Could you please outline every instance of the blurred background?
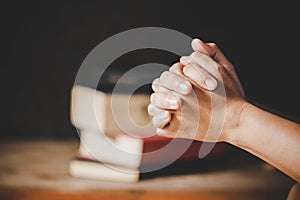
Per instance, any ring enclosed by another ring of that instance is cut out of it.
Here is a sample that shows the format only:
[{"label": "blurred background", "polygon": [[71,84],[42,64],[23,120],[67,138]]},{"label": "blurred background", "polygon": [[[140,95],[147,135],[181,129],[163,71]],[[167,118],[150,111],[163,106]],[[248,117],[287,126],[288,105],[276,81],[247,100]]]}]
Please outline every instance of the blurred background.
[{"label": "blurred background", "polygon": [[[47,138],[78,138],[77,132],[72,126],[69,119],[69,112],[70,90],[73,85],[76,74],[83,60],[94,47],[109,37],[122,31],[133,28],[150,26],[170,28],[181,32],[193,37],[198,37],[206,41],[213,41],[217,43],[224,53],[234,64],[246,92],[248,98],[294,121],[300,122],[299,61],[299,36],[296,31],[299,21],[296,15],[297,6],[286,3],[267,0],[263,1],[164,1],[160,0],[144,1],[99,1],[65,0],[63,1],[9,1],[1,4],[1,31],[2,39],[1,80],[2,84],[1,107],[1,137],[14,139]],[[141,64],[151,62],[158,62],[170,65],[179,59],[165,52],[146,50],[131,53],[123,56],[112,64],[116,69],[123,70]]]}]

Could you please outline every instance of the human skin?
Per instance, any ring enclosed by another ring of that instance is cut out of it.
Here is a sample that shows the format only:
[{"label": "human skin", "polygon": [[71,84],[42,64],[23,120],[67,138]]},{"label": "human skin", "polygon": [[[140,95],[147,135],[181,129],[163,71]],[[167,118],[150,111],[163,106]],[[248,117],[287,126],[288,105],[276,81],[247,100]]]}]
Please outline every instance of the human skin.
[{"label": "human skin", "polygon": [[[151,103],[148,108],[149,114],[153,116],[152,121],[157,130],[158,134],[168,137],[181,137],[203,141],[212,141],[217,142],[221,141],[229,143],[245,150],[264,160],[299,182],[300,178],[300,125],[273,114],[250,103],[244,97],[244,93],[238,78],[232,65],[225,57],[215,44],[210,43],[208,44],[197,39],[192,41],[192,46],[195,52],[188,56],[182,57],[179,63],[174,64],[170,69],[153,82],[152,86],[155,93],[151,94]],[[226,97],[219,98],[220,102],[225,100],[225,113],[217,106],[213,111],[211,104],[211,96],[217,95],[219,87],[225,87]],[[223,128],[217,136],[207,136],[207,129],[218,125],[219,121],[211,119],[213,112],[222,115],[223,124]],[[191,127],[196,127],[191,130],[196,130],[196,134],[191,134],[184,132]],[[299,190],[299,186],[294,186],[294,195]],[[188,112],[182,112],[187,108]]]}]

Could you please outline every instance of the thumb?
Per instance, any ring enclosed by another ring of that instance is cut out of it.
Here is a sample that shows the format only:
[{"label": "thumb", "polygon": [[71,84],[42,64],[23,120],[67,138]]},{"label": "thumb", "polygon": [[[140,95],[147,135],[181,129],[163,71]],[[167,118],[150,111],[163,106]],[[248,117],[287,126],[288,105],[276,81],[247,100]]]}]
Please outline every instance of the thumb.
[{"label": "thumb", "polygon": [[221,51],[217,46],[215,43],[205,43],[201,40],[197,38],[195,38],[194,40],[193,38],[191,45],[194,51],[199,51],[210,56],[211,57],[217,62],[224,66],[225,68],[229,68],[231,65],[231,64],[224,55]]},{"label": "thumb", "polygon": [[245,95],[243,88],[239,79],[232,64],[230,62],[224,55],[215,43],[205,43],[199,39],[198,38],[194,38],[196,39],[193,39],[191,45],[194,51],[199,51],[210,56],[217,62],[225,67],[229,73],[234,79],[238,85],[240,90],[242,94],[242,96],[246,96]]},{"label": "thumb", "polygon": [[192,40],[191,45],[193,50],[195,51],[199,51],[210,56],[210,58],[213,54],[214,56],[214,53],[210,47],[201,40],[197,38],[196,38]]}]

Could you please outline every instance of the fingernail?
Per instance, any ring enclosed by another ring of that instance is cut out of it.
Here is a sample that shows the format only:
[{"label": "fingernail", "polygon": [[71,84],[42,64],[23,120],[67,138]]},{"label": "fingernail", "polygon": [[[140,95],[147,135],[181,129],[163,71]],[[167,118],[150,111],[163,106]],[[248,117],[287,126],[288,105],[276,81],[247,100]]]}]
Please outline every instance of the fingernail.
[{"label": "fingernail", "polygon": [[207,79],[206,78],[205,83],[207,87],[207,89],[212,90],[214,90],[216,88],[217,84],[214,80],[211,79]]},{"label": "fingernail", "polygon": [[188,94],[190,92],[190,88],[192,88],[189,86],[191,85],[186,82],[183,82],[179,84],[179,88],[182,94]]},{"label": "fingernail", "polygon": [[178,107],[178,103],[177,99],[173,98],[169,98],[168,101],[169,105],[173,108],[176,109]]}]

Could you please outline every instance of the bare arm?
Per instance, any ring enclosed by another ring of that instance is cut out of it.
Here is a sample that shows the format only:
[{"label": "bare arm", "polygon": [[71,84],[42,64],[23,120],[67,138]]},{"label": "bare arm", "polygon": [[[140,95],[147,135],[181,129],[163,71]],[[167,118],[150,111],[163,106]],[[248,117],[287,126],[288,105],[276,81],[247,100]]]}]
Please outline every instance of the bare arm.
[{"label": "bare arm", "polygon": [[[169,71],[165,73],[153,83],[152,87],[155,92],[151,97],[151,104],[149,107],[149,114],[153,116],[153,123],[158,129],[158,133],[171,137],[176,137],[179,130],[176,129],[181,123],[188,128],[197,125],[198,135],[194,138],[190,138],[189,134],[179,136],[204,141],[205,142],[207,127],[221,122],[210,120],[212,111],[209,107],[209,101],[207,97],[215,93],[208,91],[216,89],[216,79],[221,75],[224,81],[223,83],[226,89],[226,110],[224,126],[219,138],[212,138],[214,142],[224,141],[243,149],[251,153],[264,160],[296,180],[300,183],[300,125],[291,121],[285,119],[266,111],[246,101],[244,97],[244,93],[236,73],[232,65],[215,45],[210,43],[206,44],[199,40],[194,40],[192,43],[193,49],[198,52],[181,58],[181,64],[176,64],[171,67]],[[183,82],[186,86],[188,81],[192,84],[198,100],[194,101],[189,97],[190,87],[184,92],[180,91],[178,86]],[[189,105],[189,101],[200,106],[194,108],[184,116],[179,110]],[[205,117],[201,117],[201,122],[193,121],[193,114],[196,118],[197,113],[203,113]],[[170,105],[170,98],[173,98]],[[206,81],[209,79],[213,81]],[[195,110],[200,112],[193,112]]]},{"label": "bare arm", "polygon": [[240,117],[239,126],[232,132],[228,134],[227,142],[232,144],[245,150],[264,160],[285,173],[300,183],[300,125],[268,112],[247,102]]}]

